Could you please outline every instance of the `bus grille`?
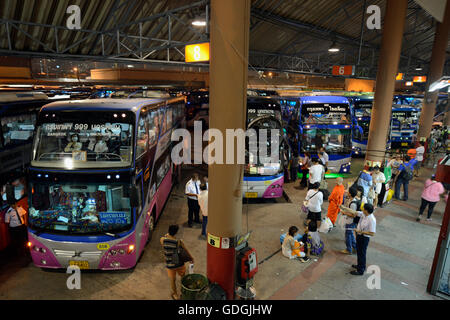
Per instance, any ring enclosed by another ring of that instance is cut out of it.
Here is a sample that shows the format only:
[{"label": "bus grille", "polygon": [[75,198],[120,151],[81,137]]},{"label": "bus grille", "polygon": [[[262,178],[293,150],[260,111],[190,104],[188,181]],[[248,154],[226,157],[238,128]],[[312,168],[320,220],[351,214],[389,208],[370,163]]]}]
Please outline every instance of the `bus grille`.
[{"label": "bus grille", "polygon": [[85,252],[77,252],[73,250],[59,250],[55,249],[54,252],[56,256],[63,257],[76,257],[74,256],[83,257],[91,257],[95,258],[96,257],[100,257],[102,253],[101,251]]}]

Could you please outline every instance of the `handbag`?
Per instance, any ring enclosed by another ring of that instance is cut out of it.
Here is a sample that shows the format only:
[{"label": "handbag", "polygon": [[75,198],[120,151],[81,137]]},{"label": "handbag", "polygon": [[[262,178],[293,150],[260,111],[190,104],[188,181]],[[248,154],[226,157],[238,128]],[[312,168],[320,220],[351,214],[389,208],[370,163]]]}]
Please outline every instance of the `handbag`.
[{"label": "handbag", "polygon": [[317,191],[316,193],[307,200],[305,200],[303,201],[302,210],[303,211],[306,213],[308,213],[308,208],[309,200],[311,199],[321,191]]},{"label": "handbag", "polygon": [[179,261],[180,264],[184,264],[187,262],[192,261],[192,258],[184,248],[184,247],[181,246],[180,241],[178,242],[177,253]]}]

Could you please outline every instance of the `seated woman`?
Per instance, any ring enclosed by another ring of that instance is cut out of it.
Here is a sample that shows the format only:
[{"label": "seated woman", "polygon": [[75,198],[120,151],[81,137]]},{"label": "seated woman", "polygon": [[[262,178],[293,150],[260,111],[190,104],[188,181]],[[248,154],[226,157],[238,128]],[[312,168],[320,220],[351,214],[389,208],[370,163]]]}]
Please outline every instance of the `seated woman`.
[{"label": "seated woman", "polygon": [[299,229],[295,226],[291,226],[289,229],[288,233],[285,238],[282,245],[282,251],[283,255],[291,259],[297,259],[301,261],[302,262],[308,262],[309,258],[300,250],[304,247],[303,243],[297,242],[294,238]]},{"label": "seated woman", "polygon": [[305,245],[305,251],[307,255],[313,255],[317,256],[321,254],[324,248],[324,244],[322,240],[321,241],[320,236],[317,230],[317,224],[315,221],[311,221],[305,228],[304,230],[304,234],[302,238],[302,241]]},{"label": "seated woman", "polygon": [[82,143],[78,141],[80,140],[80,139],[78,134],[72,134],[71,137],[71,143],[70,141],[66,147],[65,146],[64,152],[67,152],[80,151],[82,147]]}]

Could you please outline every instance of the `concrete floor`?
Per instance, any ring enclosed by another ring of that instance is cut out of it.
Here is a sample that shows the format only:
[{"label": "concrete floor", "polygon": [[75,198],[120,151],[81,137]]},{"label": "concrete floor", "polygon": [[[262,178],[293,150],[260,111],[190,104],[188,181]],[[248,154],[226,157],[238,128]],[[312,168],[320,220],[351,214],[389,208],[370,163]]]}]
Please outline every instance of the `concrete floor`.
[{"label": "concrete floor", "polygon": [[[442,201],[436,206],[432,222],[415,222],[418,210],[423,183],[432,170],[424,170],[422,176],[410,182],[410,198],[408,202],[396,201],[376,211],[377,223],[377,234],[370,242],[368,252],[368,265],[378,265],[381,270],[381,289],[369,290],[366,285],[369,273],[359,278],[348,274],[357,257],[345,255],[338,252],[344,248],[344,231],[337,229],[322,235],[326,251],[323,256],[308,263],[290,261],[281,255],[279,237],[292,225],[302,226],[305,215],[300,213],[300,205],[307,191],[297,189],[298,182],[286,184],[285,191],[290,201],[283,199],[276,201],[253,201],[243,206],[243,231],[252,230],[250,244],[257,249],[260,265],[255,281],[258,299],[306,300],[323,299],[440,299],[425,292],[445,205]],[[195,257],[195,272],[206,274],[206,242],[198,239],[201,230],[186,228],[187,210],[183,184],[174,187],[161,219],[156,226],[155,235],[134,270],[119,272],[82,272],[81,290],[70,290],[65,286],[69,275],[62,272],[46,271],[29,264],[24,267],[19,260],[13,259],[0,266],[0,299],[116,299],[120,300],[151,299],[165,300],[170,298],[169,284],[159,243],[159,237],[166,233],[169,224],[177,223],[181,225],[179,236],[183,239]],[[355,159],[352,165],[354,176],[362,164],[362,159]],[[206,174],[206,168],[195,168],[201,174]],[[329,180],[329,190],[334,187],[335,181]],[[194,169],[188,168],[184,172],[186,177]],[[326,216],[327,201],[322,216]]]}]

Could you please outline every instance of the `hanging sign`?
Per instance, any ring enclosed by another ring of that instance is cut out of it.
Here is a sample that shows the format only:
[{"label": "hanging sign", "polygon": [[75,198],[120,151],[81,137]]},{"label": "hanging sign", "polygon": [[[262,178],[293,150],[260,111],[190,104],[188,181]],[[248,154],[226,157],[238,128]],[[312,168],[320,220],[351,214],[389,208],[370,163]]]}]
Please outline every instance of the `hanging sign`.
[{"label": "hanging sign", "polygon": [[202,43],[190,45],[186,45],[185,48],[185,62],[205,62],[210,60],[210,51],[209,44],[208,42],[206,43]]},{"label": "hanging sign", "polygon": [[342,66],[336,65],[332,67],[332,73],[333,75],[348,76],[354,75],[355,69],[353,65]]}]

